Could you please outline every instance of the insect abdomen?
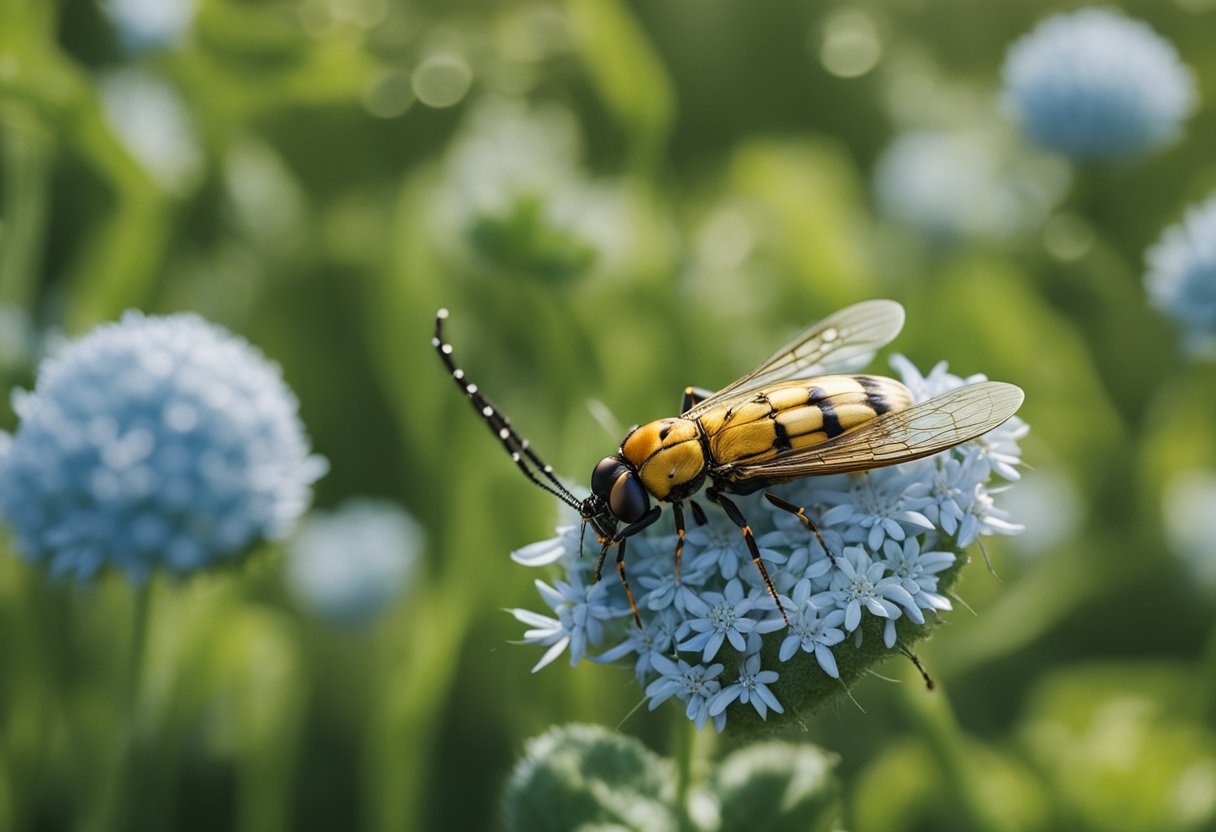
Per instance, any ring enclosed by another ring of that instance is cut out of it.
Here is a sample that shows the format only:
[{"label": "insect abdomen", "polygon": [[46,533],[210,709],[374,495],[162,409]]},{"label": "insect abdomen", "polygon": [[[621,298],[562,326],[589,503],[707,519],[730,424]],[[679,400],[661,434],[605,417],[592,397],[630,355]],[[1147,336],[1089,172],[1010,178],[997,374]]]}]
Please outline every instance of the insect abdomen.
[{"label": "insect abdomen", "polygon": [[785,452],[813,446],[853,429],[887,412],[902,410],[911,405],[911,394],[904,385],[890,378],[863,375],[847,376],[837,375],[795,380],[774,385],[742,400],[714,408],[702,414],[698,420],[706,434],[713,464],[760,462],[774,458]]}]

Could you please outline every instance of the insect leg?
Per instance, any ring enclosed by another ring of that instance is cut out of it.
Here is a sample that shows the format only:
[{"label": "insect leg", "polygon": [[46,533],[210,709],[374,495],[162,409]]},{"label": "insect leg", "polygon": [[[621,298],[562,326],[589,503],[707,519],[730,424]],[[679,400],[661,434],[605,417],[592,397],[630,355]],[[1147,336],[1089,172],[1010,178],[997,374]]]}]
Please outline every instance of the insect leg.
[{"label": "insect leg", "polygon": [[708,521],[705,513],[701,506],[694,500],[690,500],[694,522],[699,526],[705,525]]},{"label": "insect leg", "polygon": [[921,675],[926,685],[927,689],[931,691],[935,689],[935,683],[923,667],[916,654],[903,645],[897,645],[898,650],[905,655],[914,665]]},{"label": "insect leg", "polygon": [[601,539],[601,550],[594,575],[594,583],[600,580],[602,567],[608,551],[612,546],[623,542],[623,540],[643,530],[658,520],[661,515],[661,508],[657,506],[652,506],[649,511],[638,520],[622,529],[613,538]]},{"label": "insect leg", "polygon": [[797,516],[804,525],[809,528],[833,564],[837,563],[836,558],[827,546],[817,525],[807,516],[805,508],[793,504],[766,490],[763,495],[774,506]]},{"label": "insect leg", "polygon": [[624,559],[627,539],[623,538],[619,542],[619,546],[616,561],[616,566],[619,577],[627,595],[636,626],[640,629],[642,625],[636,604],[625,574]]},{"label": "insect leg", "polygon": [[789,619],[780,601],[762,560],[760,552],[751,529],[738,507],[723,494],[715,488],[709,488],[706,493],[707,498],[720,505],[729,517],[742,531],[745,541],[760,572],[769,593],[781,614],[787,626],[789,626]]},{"label": "insect leg", "polygon": [[682,505],[678,500],[672,503],[673,510],[674,522],[678,538],[675,553],[675,581],[678,586],[680,580],[680,571],[682,551],[685,543],[685,535],[686,531]]},{"label": "insect leg", "polygon": [[603,539],[595,570],[593,583],[598,583],[601,577],[602,567],[605,561],[607,552],[613,544],[613,540]]}]

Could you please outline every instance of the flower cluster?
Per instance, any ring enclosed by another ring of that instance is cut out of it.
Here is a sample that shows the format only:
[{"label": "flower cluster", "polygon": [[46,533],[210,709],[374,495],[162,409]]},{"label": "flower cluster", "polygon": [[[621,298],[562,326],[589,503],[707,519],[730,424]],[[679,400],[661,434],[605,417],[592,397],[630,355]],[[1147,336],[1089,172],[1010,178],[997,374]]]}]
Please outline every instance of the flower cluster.
[{"label": "flower cluster", "polygon": [[1190,210],[1182,222],[1166,230],[1161,239],[1148,253],[1149,271],[1144,279],[1151,303],[1183,327],[1187,348],[1197,354],[1216,353],[1216,195]]},{"label": "flower cluster", "polygon": [[1113,9],[1089,8],[1051,17],[1010,47],[1003,70],[1004,102],[1028,138],[1045,147],[1080,159],[1109,159],[1141,156],[1174,140],[1196,103],[1194,77],[1181,61],[1175,48],[1148,26]]},{"label": "flower cluster", "polygon": [[132,51],[154,50],[174,45],[184,37],[192,24],[197,11],[194,0],[108,0],[101,5],[103,11],[111,20],[123,44]]},{"label": "flower cluster", "polygon": [[935,243],[945,244],[971,237],[1002,239],[1012,237],[1040,226],[1063,195],[1070,178],[1065,164],[1048,155],[1013,146],[1003,134],[986,131],[910,130],[896,137],[877,159],[874,172],[874,190],[878,207],[884,216],[915,229]]},{"label": "flower cluster", "polygon": [[156,318],[129,311],[119,323],[104,325],[66,346],[40,367],[35,391],[14,395],[14,408],[21,420],[17,432],[0,447],[0,512],[15,531],[18,550],[31,561],[45,563],[53,573],[87,578],[106,565],[120,567],[132,580],[141,581],[159,565],[183,574],[236,558],[259,540],[284,536],[311,501],[311,484],[324,472],[324,460],[310,455],[294,396],[276,367],[244,340],[190,313]]},{"label": "flower cluster", "polygon": [[[828,551],[794,514],[777,509],[759,495],[734,498],[750,522],[789,626],[777,610],[737,528],[716,506],[708,506],[707,524],[688,528],[678,582],[675,575],[676,536],[661,522],[629,541],[627,568],[643,623],[636,627],[623,589],[616,580],[593,581],[594,553],[580,554],[579,525],[560,525],[557,536],[514,552],[515,561],[534,567],[559,566],[565,574],[552,584],[536,581],[549,614],[513,609],[514,616],[529,627],[522,642],[547,648],[534,671],[567,653],[572,666],[587,657],[604,663],[629,659],[652,707],[676,698],[699,728],[710,722],[721,731],[729,713],[747,719],[812,708],[856,679],[867,665],[922,634],[924,626],[953,605],[947,593],[963,551],[987,534],[1015,534],[1021,530],[995,503],[1001,484],[1019,479],[1020,443],[1029,427],[1015,416],[983,437],[926,459],[858,474],[808,478],[771,489],[815,517]],[[918,402],[983,377],[958,378],[939,364],[926,376],[898,355],[892,362]]]},{"label": "flower cluster", "polygon": [[284,567],[284,578],[293,595],[305,608],[335,624],[362,625],[374,618],[405,592],[417,567],[424,535],[417,521],[396,503],[383,499],[351,498],[334,511],[313,511],[306,517],[288,549]]}]

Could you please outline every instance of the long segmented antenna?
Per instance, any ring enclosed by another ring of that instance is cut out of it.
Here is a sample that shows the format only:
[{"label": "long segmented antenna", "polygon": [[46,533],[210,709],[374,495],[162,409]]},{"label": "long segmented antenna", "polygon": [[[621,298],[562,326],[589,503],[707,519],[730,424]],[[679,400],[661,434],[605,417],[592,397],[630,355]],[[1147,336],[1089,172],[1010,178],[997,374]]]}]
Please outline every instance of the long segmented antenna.
[{"label": "long segmented antenna", "polygon": [[[447,308],[441,308],[436,315],[435,333],[432,343],[456,384],[468,398],[489,429],[496,435],[517,466],[530,481],[581,513],[580,502],[556,477],[551,466],[543,462],[530,447],[528,442],[516,433],[505,416],[488,401],[476,385],[468,381],[463,370],[458,368],[454,362],[452,346],[443,340],[442,326],[448,315]],[[541,481],[527,463],[531,464],[551,485]]]}]

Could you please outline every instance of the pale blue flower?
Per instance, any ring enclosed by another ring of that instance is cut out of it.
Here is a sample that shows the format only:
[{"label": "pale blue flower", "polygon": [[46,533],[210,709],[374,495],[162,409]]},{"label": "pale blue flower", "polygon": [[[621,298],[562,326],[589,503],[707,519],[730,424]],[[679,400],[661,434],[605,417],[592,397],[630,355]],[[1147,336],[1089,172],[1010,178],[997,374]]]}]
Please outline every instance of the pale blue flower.
[{"label": "pale blue flower", "polygon": [[[557,563],[564,558],[577,554],[578,539],[578,526],[558,526],[555,537],[529,544],[511,553],[510,558],[521,565],[533,567],[542,567]],[[572,546],[570,537],[574,538]]]},{"label": "pale blue flower", "polygon": [[402,594],[416,567],[423,541],[422,532],[416,521],[397,504],[387,500],[356,498],[348,500],[334,512],[313,512],[304,519],[298,534],[288,548],[284,568],[287,585],[299,602],[320,615],[339,623],[359,623],[371,619]]},{"label": "pale blue flower", "polygon": [[923,515],[933,524],[952,536],[956,534],[974,499],[979,482],[976,476],[976,465],[972,462],[964,463],[960,458],[950,455],[940,461],[929,459],[916,467],[917,474],[903,493],[909,507]]},{"label": "pale blue flower", "polygon": [[[803,579],[811,580],[817,588],[824,589],[829,585],[832,566],[831,552],[841,552],[844,547],[843,537],[836,530],[822,529],[821,533],[828,549],[820,545],[817,537],[793,517],[798,525],[765,533],[758,540],[758,544],[767,562],[779,563],[782,567],[776,575],[770,575],[778,592],[787,592]],[[782,555],[779,561],[770,554],[789,551],[788,558]],[[761,581],[756,589],[766,589]]]},{"label": "pale blue flower", "polygon": [[854,476],[846,491],[825,493],[824,501],[835,505],[821,515],[821,525],[830,527],[843,526],[842,536],[849,543],[864,542],[873,551],[878,550],[887,538],[902,542],[909,530],[933,529],[933,523],[921,513],[911,508],[903,494],[911,482],[899,472],[886,469]]},{"label": "pale blue flower", "polygon": [[945,244],[968,238],[1006,239],[1039,228],[1064,195],[1070,176],[1062,162],[1014,145],[1006,136],[986,131],[913,130],[897,136],[882,152],[875,165],[873,180],[878,210],[887,218],[914,229],[934,243]]},{"label": "pale blue flower", "polygon": [[1193,77],[1173,46],[1145,24],[1110,8],[1086,8],[1050,17],[1009,48],[1003,71],[1003,100],[1027,137],[1043,146],[1084,160],[1141,156],[1174,140],[1197,102]]},{"label": "pale blue flower", "polygon": [[632,654],[636,654],[635,672],[639,679],[643,680],[652,673],[656,657],[664,657],[673,655],[677,628],[680,620],[676,611],[668,607],[644,618],[642,628],[634,627],[628,629],[625,640],[601,654],[593,657],[593,661],[605,663],[613,662]]},{"label": "pale blue flower", "polygon": [[686,703],[685,714],[696,726],[699,731],[712,716],[716,730],[720,732],[725,723],[725,715],[721,713],[714,715],[709,714],[709,701],[722,688],[717,678],[724,670],[723,664],[703,665],[691,665],[683,660],[659,656],[654,658],[654,665],[659,674],[658,678],[646,687],[646,696],[650,698],[649,710],[653,710],[673,696]]},{"label": "pale blue flower", "polygon": [[1216,354],[1216,195],[1189,210],[1182,221],[1166,230],[1158,241],[1148,252],[1148,272],[1145,277],[1145,284],[1151,303],[1182,327],[1186,347],[1197,354]]},{"label": "pale blue flower", "polygon": [[710,578],[710,571],[706,569],[697,570],[689,568],[689,564],[682,564],[679,582],[675,577],[674,545],[668,554],[659,554],[650,561],[652,565],[650,574],[643,574],[637,579],[643,593],[638,604],[655,611],[673,608],[680,612],[682,616],[687,613],[690,604],[695,603],[702,588]]},{"label": "pale blue flower", "polygon": [[977,540],[982,535],[1011,535],[1021,533],[1023,526],[1010,520],[1008,512],[995,506],[995,501],[991,492],[981,486],[977,486],[975,496],[961,522],[956,540],[959,547],[965,549]]},{"label": "pale blue flower", "polygon": [[604,622],[628,613],[628,609],[622,610],[609,604],[609,583],[602,581],[589,585],[583,583],[581,578],[570,581],[556,581],[553,587],[538,579],[535,584],[545,602],[558,617],[543,616],[521,609],[508,610],[516,619],[530,627],[519,643],[545,646],[549,649],[531,670],[535,673],[550,663],[569,646],[571,666],[576,666],[585,654],[587,646],[601,644],[604,637]]},{"label": "pale blue flower", "polygon": [[890,359],[890,366],[898,372],[902,381],[912,394],[913,401],[918,403],[962,386],[988,380],[984,374],[974,374],[965,378],[959,377],[949,373],[947,361],[940,361],[934,365],[927,375],[921,373],[919,369],[902,354],[893,354]]},{"label": "pale blue flower", "polygon": [[751,653],[745,657],[736,682],[729,684],[711,697],[708,704],[709,716],[714,717],[722,714],[731,703],[737,701],[743,704],[751,704],[762,719],[766,720],[769,708],[777,713],[783,713],[784,709],[768,686],[779,679],[779,674],[773,670],[761,670],[760,640],[757,635],[750,641]]},{"label": "pale blue flower", "polygon": [[804,579],[795,587],[792,598],[782,598],[782,603],[791,617],[789,629],[780,647],[779,654],[780,661],[787,661],[800,649],[815,656],[817,663],[826,674],[834,678],[839,678],[839,671],[831,648],[843,641],[846,635],[839,627],[845,622],[845,610],[830,607],[820,608],[812,601],[812,585],[810,579]]},{"label": "pale blue flower", "polygon": [[831,590],[814,597],[828,600],[845,611],[844,628],[846,632],[854,632],[860,626],[863,610],[883,619],[898,619],[902,608],[916,624],[924,623],[924,619],[912,596],[903,587],[900,578],[886,574],[886,565],[881,561],[874,561],[862,547],[848,547],[838,562],[839,570],[834,577]]},{"label": "pale blue flower", "polygon": [[154,49],[173,44],[180,40],[190,27],[196,12],[194,0],[104,0],[101,7],[113,22],[124,45],[133,50]]},{"label": "pale blue flower", "polygon": [[1009,481],[1020,480],[1021,451],[1019,443],[1029,432],[1029,426],[1021,419],[1015,415],[999,426],[986,434],[960,446],[959,452],[966,461],[978,464],[979,468],[974,474],[978,483],[985,483],[992,473]]},{"label": "pale blue flower", "polygon": [[741,582],[736,579],[728,582],[723,593],[705,592],[690,599],[687,611],[688,616],[683,623],[677,637],[687,636],[689,632],[696,634],[677,645],[681,651],[703,651],[702,661],[708,662],[716,655],[725,641],[740,652],[746,651],[746,636],[765,626],[764,623],[748,616],[757,602],[745,594]]},{"label": "pale blue flower", "polygon": [[711,518],[704,526],[694,526],[687,530],[683,561],[693,570],[707,571],[715,568],[727,582],[732,580],[738,575],[741,564],[751,564],[751,557],[737,527],[722,515]]},{"label": "pale blue flower", "polygon": [[160,565],[180,574],[235,560],[259,541],[284,537],[311,501],[311,484],[324,472],[324,461],[311,455],[297,412],[297,400],[284,383],[279,370],[246,341],[192,314],[150,318],[131,311],[118,323],[102,325],[41,364],[35,391],[13,396],[20,426],[0,461],[0,510],[15,532],[19,551],[29,560],[46,564],[52,573],[88,577],[104,566],[116,566],[138,582]]},{"label": "pale blue flower", "polygon": [[889,541],[883,547],[884,566],[891,576],[897,578],[903,587],[913,598],[918,607],[936,610],[951,610],[952,606],[948,598],[937,593],[938,574],[956,562],[956,555],[947,551],[921,551],[921,544],[915,537],[904,540],[902,545]]}]

